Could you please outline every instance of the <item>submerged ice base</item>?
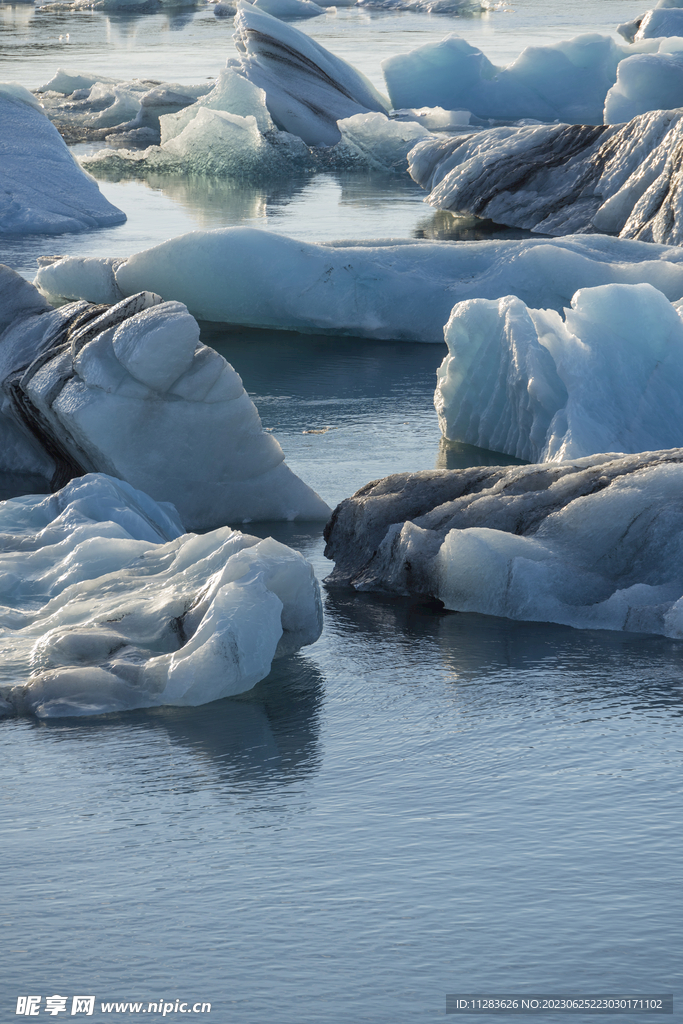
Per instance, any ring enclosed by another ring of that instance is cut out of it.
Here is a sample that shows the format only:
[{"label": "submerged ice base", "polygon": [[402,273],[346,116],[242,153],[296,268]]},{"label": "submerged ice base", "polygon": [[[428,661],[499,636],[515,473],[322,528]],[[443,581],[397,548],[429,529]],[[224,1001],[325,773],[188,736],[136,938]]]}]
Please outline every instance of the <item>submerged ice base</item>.
[{"label": "submerged ice base", "polygon": [[318,639],[322,628],[322,612],[318,585],[310,565],[297,553],[270,538],[261,540],[225,528],[203,535],[185,534],[173,506],[160,505],[120,480],[100,474],[79,478],[52,496],[30,496],[0,503],[0,696],[5,713],[35,714],[42,718],[89,715],[164,705],[197,705],[249,690],[269,673],[272,661]]},{"label": "submerged ice base", "polygon": [[447,609],[590,628],[658,633],[683,640],[683,449],[624,456],[602,454],[568,463],[399,474],[369,484],[337,507],[326,529],[326,555],[337,563],[329,583],[351,586],[358,590],[430,596],[442,601]]}]

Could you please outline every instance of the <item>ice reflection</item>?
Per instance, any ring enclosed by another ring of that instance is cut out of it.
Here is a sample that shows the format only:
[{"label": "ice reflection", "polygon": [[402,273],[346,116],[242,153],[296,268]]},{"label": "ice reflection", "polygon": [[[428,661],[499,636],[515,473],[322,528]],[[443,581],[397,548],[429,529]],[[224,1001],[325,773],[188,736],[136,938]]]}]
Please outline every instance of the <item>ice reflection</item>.
[{"label": "ice reflection", "polygon": [[467,214],[457,214],[444,210],[437,210],[428,217],[420,221],[413,231],[413,238],[431,241],[486,241],[492,239],[517,239],[538,237],[538,235],[526,230],[500,225],[490,220],[483,219]]},{"label": "ice reflection", "polygon": [[328,623],[352,657],[364,650],[363,671],[373,678],[378,670],[374,662],[386,661],[387,651],[401,651],[403,659],[416,661],[417,676],[433,696],[439,677],[450,691],[451,698],[480,714],[522,702],[530,714],[540,702],[590,709],[593,704],[615,708],[619,714],[666,709],[676,716],[683,716],[683,645],[669,638],[613,631],[579,630],[550,623],[520,622],[496,617],[444,611],[440,603],[358,593],[335,588],[327,593]]},{"label": "ice reflection", "polygon": [[116,743],[131,733],[138,741],[129,748],[129,757],[145,760],[160,757],[170,743],[190,756],[190,761],[174,760],[174,789],[197,789],[202,766],[210,769],[209,785],[213,787],[218,782],[239,786],[293,784],[318,770],[321,756],[319,746],[319,717],[323,696],[322,675],[307,656],[295,656],[277,661],[269,677],[245,695],[191,708],[164,708],[84,719],[45,720],[37,723],[53,741],[84,742],[83,757],[87,759],[87,750],[103,750],[103,745],[112,740]]},{"label": "ice reflection", "polygon": [[485,466],[524,465],[524,462],[510,455],[481,448],[462,442],[449,440],[442,437],[440,441],[438,453],[435,463],[435,468],[448,470],[465,469],[472,466]]}]

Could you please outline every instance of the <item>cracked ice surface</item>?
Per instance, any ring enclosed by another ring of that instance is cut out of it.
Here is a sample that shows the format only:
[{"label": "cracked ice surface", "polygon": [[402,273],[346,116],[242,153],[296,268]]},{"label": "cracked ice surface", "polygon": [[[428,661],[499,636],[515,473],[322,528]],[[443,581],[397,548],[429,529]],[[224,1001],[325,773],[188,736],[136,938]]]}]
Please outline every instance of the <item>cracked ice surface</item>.
[{"label": "cracked ice surface", "polygon": [[556,622],[580,628],[639,631],[683,638],[683,507],[679,498],[683,484],[683,448],[625,456],[602,454],[566,463],[397,474],[369,484],[337,507],[326,529],[326,555],[337,563],[329,582],[367,591],[428,595],[441,600],[448,609],[536,621]]},{"label": "cracked ice surface", "polygon": [[224,528],[203,535],[185,534],[173,506],[158,504],[126,483],[100,473],[77,479],[53,495],[28,496],[0,503],[0,694],[0,712],[31,713],[43,717],[88,715],[163,705],[196,705],[246,691],[268,674],[272,661],[318,639],[323,624],[318,585],[310,565],[297,553],[270,538],[263,540]]}]

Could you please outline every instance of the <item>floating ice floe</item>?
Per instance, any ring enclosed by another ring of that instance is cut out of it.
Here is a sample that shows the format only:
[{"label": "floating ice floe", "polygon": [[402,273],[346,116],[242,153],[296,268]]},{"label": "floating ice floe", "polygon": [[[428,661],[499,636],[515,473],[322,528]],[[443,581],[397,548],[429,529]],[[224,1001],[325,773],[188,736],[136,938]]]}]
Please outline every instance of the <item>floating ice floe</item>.
[{"label": "floating ice floe", "polygon": [[60,68],[49,82],[40,87],[36,92],[47,115],[58,127],[62,135],[70,142],[107,138],[128,142],[159,142],[159,119],[161,115],[174,113],[194,103],[213,89],[213,83],[189,86],[137,79],[126,81],[70,71]]},{"label": "floating ice floe", "polygon": [[443,436],[535,462],[568,460],[603,452],[631,453],[683,446],[683,323],[675,307],[657,290],[650,285],[610,285],[580,290],[562,316],[554,310],[530,309],[519,299],[510,295],[497,301],[478,299],[457,304],[444,331],[449,351],[438,372],[435,403]]},{"label": "floating ice floe", "polygon": [[336,122],[358,113],[377,111],[388,113],[388,103],[363,74],[297,29],[246,3],[239,2],[235,25],[235,43],[240,55],[233,64],[240,73],[265,92],[267,106],[277,128],[301,138],[308,146],[332,146],[342,138]]},{"label": "floating ice floe", "polygon": [[449,15],[470,14],[492,9],[496,5],[485,0],[440,0],[357,0],[356,6],[376,9],[417,11],[432,14],[445,14]]},{"label": "floating ice floe", "polygon": [[281,20],[290,20],[307,19],[325,14],[325,8],[310,0],[253,0],[251,6]]},{"label": "floating ice floe", "polygon": [[[43,475],[53,490],[88,471],[103,471],[143,489],[156,500],[173,501],[188,529],[206,529],[230,523],[258,520],[326,519],[328,506],[287,467],[278,441],[262,428],[257,410],[245,392],[238,374],[217,352],[199,342],[199,326],[184,306],[144,291],[111,306],[78,301],[53,310],[30,284],[6,267],[0,266],[0,379],[2,386],[0,409],[0,470]],[[101,295],[112,264],[97,260],[90,262],[90,281],[99,279]]]},{"label": "floating ice floe", "polygon": [[683,638],[683,448],[625,456],[601,454],[567,463],[398,474],[369,484],[338,506],[326,528],[326,555],[337,563],[330,582],[362,589],[437,597],[448,609],[589,628],[637,631]]},{"label": "floating ice floe", "polygon": [[[436,43],[426,44],[406,54],[395,55],[381,62],[393,108],[412,108],[427,106],[469,110],[479,118],[512,121],[528,118],[548,122],[560,120],[571,123],[600,124],[603,120],[603,109],[607,92],[615,82],[620,61],[634,53],[634,48],[615,42],[609,37],[589,33],[554,45],[528,46],[513,63],[504,68],[492,64],[481,51],[456,34]],[[638,43],[635,52],[656,51],[659,47],[659,40]]]},{"label": "floating ice floe", "polygon": [[102,196],[95,181],[81,169],[33,96],[21,86],[10,83],[0,83],[0,234],[58,234],[111,226],[125,222],[125,215]]},{"label": "floating ice floe", "polygon": [[683,240],[683,219],[681,215],[681,171],[679,153],[683,136],[683,109],[642,113],[626,125],[605,127],[562,125],[493,129],[449,139],[425,139],[409,153],[409,170],[413,178],[430,192],[428,202],[437,208],[470,213],[501,223],[553,235],[577,231],[599,231],[642,240],[677,245]]},{"label": "floating ice floe", "polygon": [[173,506],[158,504],[126,483],[100,473],[77,479],[53,495],[28,496],[0,503],[0,713],[32,713],[42,718],[96,714],[164,705],[197,705],[249,690],[269,673],[273,660],[316,641],[323,627],[319,588],[310,565],[296,552],[270,538],[263,540],[224,528],[202,535],[186,534]]},{"label": "floating ice floe", "polygon": [[607,94],[605,101],[604,118],[605,124],[622,124],[643,113],[673,109],[683,106],[683,39],[676,39],[669,43],[672,52],[661,51],[655,54],[637,54],[627,58],[619,64],[616,81]]},{"label": "floating ice floe", "polygon": [[56,258],[40,269],[34,282],[55,303],[81,298],[94,302],[118,303],[123,297],[145,290],[183,303],[200,319],[257,327],[442,343],[444,326],[456,302],[473,297],[495,298],[514,293],[530,306],[562,309],[580,287],[617,282],[650,282],[673,301],[683,297],[683,249],[588,235],[549,240],[536,239],[471,242],[394,242],[313,244],[253,228],[236,227],[183,235],[125,259]]}]

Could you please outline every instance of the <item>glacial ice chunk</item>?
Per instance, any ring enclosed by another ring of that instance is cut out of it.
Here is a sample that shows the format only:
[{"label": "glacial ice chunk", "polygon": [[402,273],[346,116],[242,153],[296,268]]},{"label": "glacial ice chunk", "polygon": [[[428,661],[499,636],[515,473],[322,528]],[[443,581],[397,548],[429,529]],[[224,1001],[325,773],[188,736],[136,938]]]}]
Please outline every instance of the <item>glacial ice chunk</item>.
[{"label": "glacial ice chunk", "polygon": [[501,127],[448,139],[426,139],[416,145],[408,157],[409,172],[416,181],[431,192],[427,201],[438,208],[471,213],[505,224],[554,235],[591,231],[619,234],[623,238],[676,245],[683,241],[681,170],[678,154],[683,134],[683,109],[654,111],[637,116],[627,124],[614,126],[546,125],[519,128]]},{"label": "glacial ice chunk", "polygon": [[304,33],[247,3],[239,3],[235,22],[235,43],[239,52],[236,69],[255,85],[264,90],[268,109],[277,127],[301,138],[308,146],[332,146],[341,139],[337,121],[359,113],[375,111],[388,113],[388,104],[366,77],[345,61],[331,53]]},{"label": "glacial ice chunk", "polygon": [[683,448],[624,456],[600,454],[569,462],[394,475],[367,485],[336,508],[326,528],[326,555],[337,563],[328,583],[350,585],[358,590],[423,595],[439,599],[449,609],[526,620],[556,622],[576,627],[634,631],[683,637]]},{"label": "glacial ice chunk", "polygon": [[125,215],[102,196],[95,181],[81,169],[33,96],[20,85],[0,82],[0,234],[57,234],[82,231],[119,224],[126,220]]},{"label": "glacial ice chunk", "polygon": [[259,10],[264,11],[270,15],[284,21],[290,20],[307,19],[325,14],[325,8],[310,0],[253,0],[252,6]]},{"label": "glacial ice chunk", "polygon": [[[12,310],[15,315],[0,339],[2,469],[43,474],[55,490],[82,473],[101,470],[143,489],[156,500],[173,502],[190,529],[207,529],[230,522],[279,519],[326,519],[328,506],[287,467],[278,441],[262,428],[258,412],[244,390],[238,374],[218,353],[200,343],[198,325],[183,305],[143,290],[112,305],[68,304],[56,310],[28,294],[25,282]],[[10,269],[0,267],[0,300],[18,277]]]},{"label": "glacial ice chunk", "polygon": [[636,452],[678,447],[683,443],[683,413],[679,396],[683,389],[683,322],[672,304],[651,285],[611,285],[579,290],[563,317],[554,310],[531,310],[514,295],[498,300],[473,300],[456,305],[444,332],[449,351],[439,370],[435,402],[443,436],[536,462],[570,460],[601,452]]},{"label": "glacial ice chunk", "polygon": [[675,8],[681,8],[682,4],[675,2],[667,5],[660,5],[656,8],[648,11],[640,17],[632,21],[617,26],[617,30],[628,42],[632,42],[650,38],[673,37],[683,37],[683,11]]},{"label": "glacial ice chunk", "polygon": [[1,638],[0,696],[14,712],[34,714],[41,718],[88,715],[163,705],[196,705],[246,691],[268,674],[273,660],[316,641],[323,625],[319,589],[310,565],[297,553],[270,538],[263,540],[223,528],[201,536],[185,533],[173,506],[157,503],[125,482],[103,474],[89,474],[72,482],[52,496],[34,495],[0,503],[0,610]]},{"label": "glacial ice chunk", "polygon": [[597,284],[649,282],[673,301],[683,297],[683,249],[585,234],[557,239],[496,240],[480,242],[411,242],[313,244],[253,228],[237,227],[185,234],[123,260],[64,258],[45,264],[34,279],[42,292],[55,302],[79,299],[108,302],[146,290],[183,303],[198,319],[257,327],[442,343],[444,326],[456,301],[477,297],[496,299],[514,293],[531,307],[563,309],[579,288]]},{"label": "glacial ice chunk", "polygon": [[[606,94],[615,81],[619,62],[633,52],[633,48],[614,42],[610,37],[594,34],[585,34],[557,44],[529,46],[506,68],[496,66],[477,48],[459,36],[451,35],[437,43],[428,43],[405,54],[394,55],[381,62],[393,108],[413,108],[427,106],[469,110],[479,118],[512,121],[528,118],[549,122],[558,120],[571,123],[598,124],[602,122]],[[657,43],[639,44],[647,49],[657,49]]]}]

